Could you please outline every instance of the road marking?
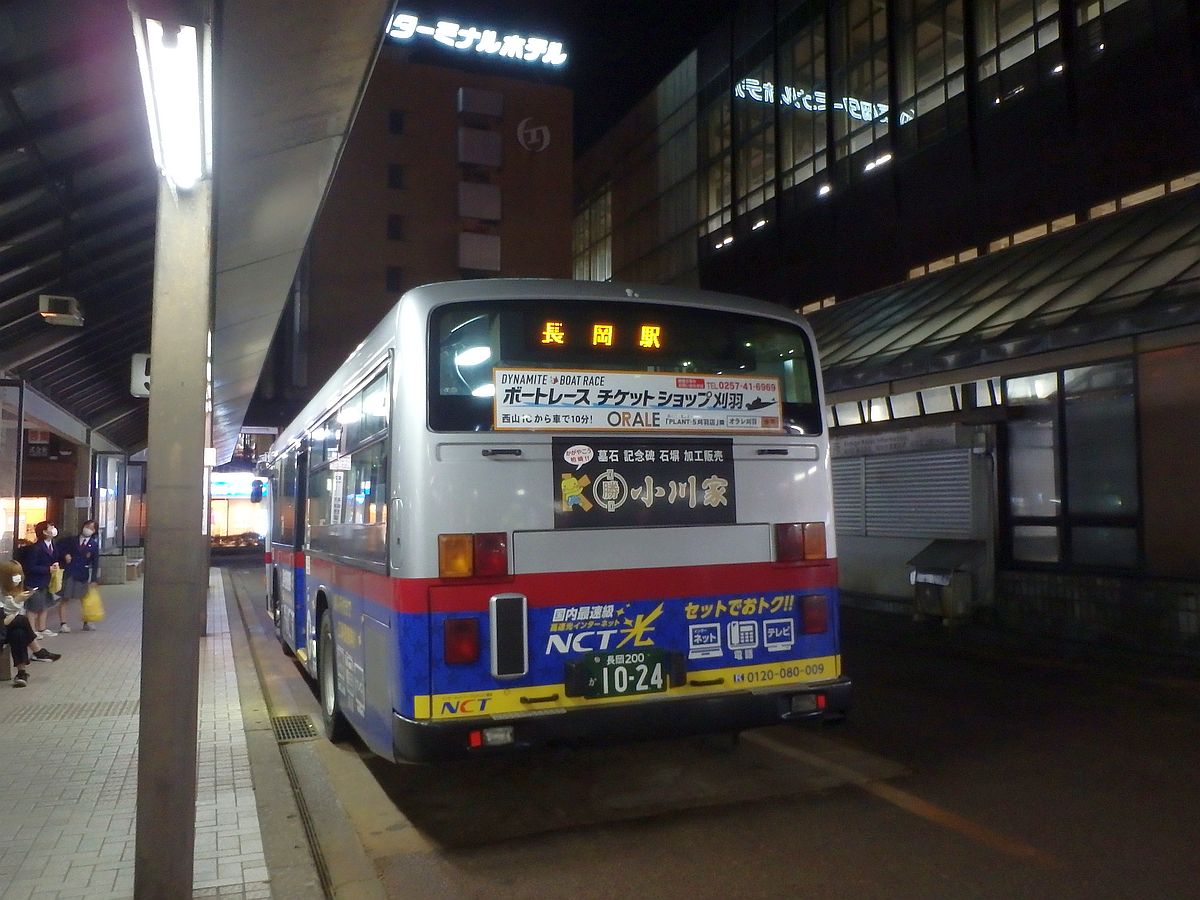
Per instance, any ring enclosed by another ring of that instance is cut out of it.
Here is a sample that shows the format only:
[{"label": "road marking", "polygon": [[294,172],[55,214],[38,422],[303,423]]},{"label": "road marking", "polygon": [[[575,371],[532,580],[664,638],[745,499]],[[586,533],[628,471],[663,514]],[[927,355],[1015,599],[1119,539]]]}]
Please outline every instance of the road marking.
[{"label": "road marking", "polygon": [[745,732],[742,739],[821,770],[901,809],[944,828],[955,831],[977,843],[1048,870],[1059,870],[1064,867],[1057,859],[1026,843],[1007,837],[980,824],[901,789],[868,777],[852,768],[799,748],[773,737],[753,732]]}]

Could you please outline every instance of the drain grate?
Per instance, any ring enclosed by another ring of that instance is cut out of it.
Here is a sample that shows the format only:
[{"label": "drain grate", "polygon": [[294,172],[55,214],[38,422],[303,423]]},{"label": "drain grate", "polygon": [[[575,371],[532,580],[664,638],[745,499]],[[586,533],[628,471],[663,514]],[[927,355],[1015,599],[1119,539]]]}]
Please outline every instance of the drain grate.
[{"label": "drain grate", "polygon": [[318,732],[310,717],[306,715],[274,716],[271,721],[276,739],[279,743],[311,739],[318,736]]},{"label": "drain grate", "polygon": [[108,701],[85,703],[44,704],[20,708],[0,718],[1,723],[26,723],[46,721],[61,721],[138,715],[140,708],[140,701]]}]

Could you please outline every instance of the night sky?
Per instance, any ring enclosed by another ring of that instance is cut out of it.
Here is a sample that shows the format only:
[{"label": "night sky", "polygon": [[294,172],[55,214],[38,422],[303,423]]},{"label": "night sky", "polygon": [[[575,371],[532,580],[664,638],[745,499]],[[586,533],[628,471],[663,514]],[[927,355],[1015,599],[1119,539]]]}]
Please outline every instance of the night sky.
[{"label": "night sky", "polygon": [[526,0],[522,2],[490,3],[479,0],[423,0],[411,3],[399,0],[397,12],[411,11],[429,18],[457,18],[462,25],[473,24],[563,40],[570,57],[562,77],[575,94],[575,142],[577,150],[585,149],[610,127],[693,49],[699,38],[713,28],[737,5],[735,0],[657,0]]}]

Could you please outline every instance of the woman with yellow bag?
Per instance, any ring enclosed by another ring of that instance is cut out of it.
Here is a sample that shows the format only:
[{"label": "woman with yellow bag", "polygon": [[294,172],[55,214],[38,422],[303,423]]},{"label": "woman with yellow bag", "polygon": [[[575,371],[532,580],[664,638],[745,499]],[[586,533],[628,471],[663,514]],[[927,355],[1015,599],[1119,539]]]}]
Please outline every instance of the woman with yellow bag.
[{"label": "woman with yellow bag", "polygon": [[57,603],[54,581],[58,581],[58,587],[61,591],[62,567],[62,555],[54,540],[59,532],[53,523],[42,521],[35,526],[37,542],[25,548],[25,554],[22,561],[26,579],[26,587],[34,590],[25,603],[26,614],[39,638],[54,636],[58,633],[49,630],[46,623],[48,609]]},{"label": "woman with yellow bag", "polygon": [[91,623],[99,618],[89,619],[82,602],[88,594],[95,591],[98,580],[99,556],[99,544],[96,520],[90,519],[83,523],[77,537],[63,544],[63,558],[65,569],[64,585],[60,601],[57,608],[61,632],[68,633],[72,630],[66,620],[66,613],[69,600],[81,600],[82,631],[93,630]]}]

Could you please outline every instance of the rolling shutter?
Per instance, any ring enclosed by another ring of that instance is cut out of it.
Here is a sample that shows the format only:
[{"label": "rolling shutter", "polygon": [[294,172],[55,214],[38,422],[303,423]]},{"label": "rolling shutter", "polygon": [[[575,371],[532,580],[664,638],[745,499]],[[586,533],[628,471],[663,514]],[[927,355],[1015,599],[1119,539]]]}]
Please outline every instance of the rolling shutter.
[{"label": "rolling shutter", "polygon": [[914,453],[835,459],[833,465],[835,519],[837,532],[849,535],[922,538],[933,537],[970,537],[972,533],[971,454],[969,448]]}]

